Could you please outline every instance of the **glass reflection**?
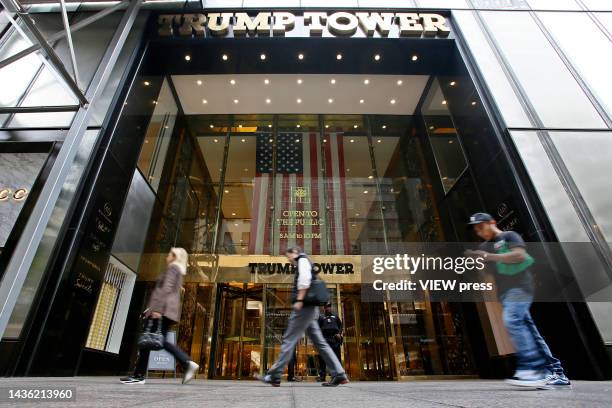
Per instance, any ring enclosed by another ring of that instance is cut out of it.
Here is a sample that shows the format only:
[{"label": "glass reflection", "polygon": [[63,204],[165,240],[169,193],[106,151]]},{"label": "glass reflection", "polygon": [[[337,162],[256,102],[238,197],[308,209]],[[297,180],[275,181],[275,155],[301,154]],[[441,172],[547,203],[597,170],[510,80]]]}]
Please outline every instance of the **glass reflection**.
[{"label": "glass reflection", "polygon": [[430,142],[436,161],[440,176],[440,179],[445,192],[449,192],[457,180],[466,168],[467,164],[466,158],[460,145],[456,129],[448,107],[448,101],[444,95],[437,79],[435,79],[427,96],[422,111]]}]

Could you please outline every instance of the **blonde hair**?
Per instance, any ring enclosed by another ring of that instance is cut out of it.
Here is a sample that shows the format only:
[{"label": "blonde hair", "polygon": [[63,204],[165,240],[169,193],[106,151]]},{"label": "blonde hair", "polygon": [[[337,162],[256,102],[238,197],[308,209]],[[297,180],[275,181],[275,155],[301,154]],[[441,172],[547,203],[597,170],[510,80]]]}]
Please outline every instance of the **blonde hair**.
[{"label": "blonde hair", "polygon": [[175,259],[171,264],[176,265],[179,269],[182,275],[186,275],[187,268],[188,264],[188,255],[187,251],[183,248],[178,247],[174,247],[170,249],[170,253],[174,254]]}]

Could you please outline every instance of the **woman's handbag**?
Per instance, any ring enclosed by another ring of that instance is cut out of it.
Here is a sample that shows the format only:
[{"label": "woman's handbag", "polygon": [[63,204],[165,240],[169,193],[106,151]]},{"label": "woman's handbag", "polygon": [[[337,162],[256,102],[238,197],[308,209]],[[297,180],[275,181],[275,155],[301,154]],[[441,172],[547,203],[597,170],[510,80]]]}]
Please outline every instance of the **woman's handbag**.
[{"label": "woman's handbag", "polygon": [[304,306],[322,306],[328,303],[330,298],[329,292],[327,288],[326,283],[322,280],[313,275],[309,289],[308,289],[304,298]]},{"label": "woman's handbag", "polygon": [[[149,318],[147,322],[143,332],[139,337],[137,343],[139,348],[146,349],[155,350],[159,350],[163,348],[165,339],[161,328],[162,324],[161,319],[155,319]],[[153,320],[157,320],[156,329],[155,331],[152,330]]]}]

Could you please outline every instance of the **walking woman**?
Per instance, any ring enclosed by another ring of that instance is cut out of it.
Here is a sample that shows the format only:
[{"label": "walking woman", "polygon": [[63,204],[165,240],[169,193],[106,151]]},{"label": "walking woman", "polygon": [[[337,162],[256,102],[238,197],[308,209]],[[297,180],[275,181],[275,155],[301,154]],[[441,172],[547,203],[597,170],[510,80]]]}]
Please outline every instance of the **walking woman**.
[{"label": "walking woman", "polygon": [[[167,267],[166,271],[159,276],[148,303],[147,311],[149,319],[155,319],[157,324],[161,324],[163,334],[166,335],[170,326],[180,320],[181,307],[180,300],[183,278],[186,273],[188,257],[186,250],[182,248],[172,248],[166,257]],[[184,374],[182,383],[186,384],[193,379],[199,367],[185,352],[172,343],[164,341],[164,349],[173,355],[183,366]],[[140,349],[133,376],[121,378],[120,381],[125,384],[144,384],[150,352],[150,349]]]}]

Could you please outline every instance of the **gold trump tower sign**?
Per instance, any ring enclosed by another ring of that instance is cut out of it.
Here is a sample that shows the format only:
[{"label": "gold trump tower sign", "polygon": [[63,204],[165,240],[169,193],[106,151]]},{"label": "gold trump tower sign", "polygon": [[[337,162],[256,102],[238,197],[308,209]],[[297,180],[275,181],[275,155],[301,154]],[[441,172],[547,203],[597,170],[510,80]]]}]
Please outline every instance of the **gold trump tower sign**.
[{"label": "gold trump tower sign", "polygon": [[387,37],[391,38],[408,37],[448,37],[450,29],[444,16],[432,13],[354,12],[343,11],[330,13],[319,11],[309,11],[298,14],[283,11],[275,12],[267,12],[254,13],[241,12],[221,12],[178,14],[164,14],[158,16],[158,34],[163,37],[173,36],[196,37],[243,37],[247,36],[300,37],[312,36],[317,37]]}]

